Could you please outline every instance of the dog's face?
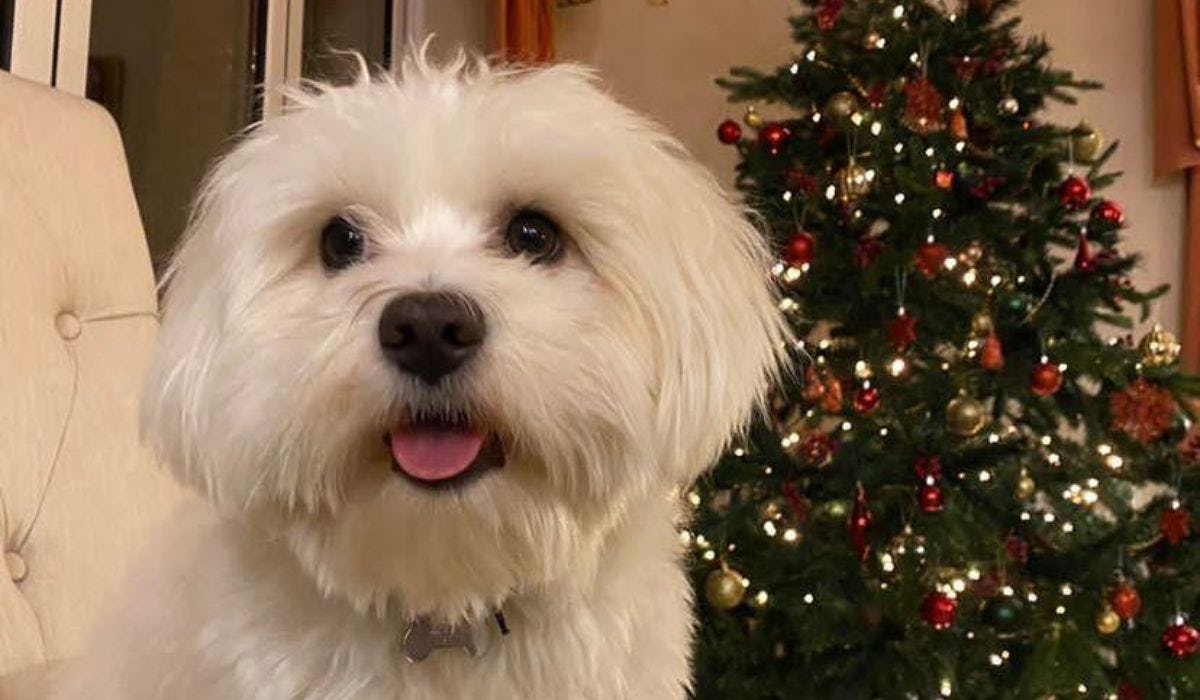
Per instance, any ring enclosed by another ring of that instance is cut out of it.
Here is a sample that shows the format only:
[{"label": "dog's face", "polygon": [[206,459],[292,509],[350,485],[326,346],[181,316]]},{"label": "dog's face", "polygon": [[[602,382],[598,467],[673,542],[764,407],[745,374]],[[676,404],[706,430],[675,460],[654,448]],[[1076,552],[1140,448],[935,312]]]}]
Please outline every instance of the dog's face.
[{"label": "dog's face", "polygon": [[586,563],[607,530],[636,499],[659,498],[709,465],[747,419],[772,372],[783,337],[759,235],[678,144],[601,93],[578,68],[502,74],[481,67],[434,69],[412,62],[402,77],[302,95],[300,108],[259,128],[220,163],[207,181],[187,236],[170,272],[159,347],[144,407],[144,426],[166,464],[226,510],[246,513],[285,538],[320,586],[365,608],[394,599],[413,611],[452,614],[497,603],[514,590],[543,583]]}]

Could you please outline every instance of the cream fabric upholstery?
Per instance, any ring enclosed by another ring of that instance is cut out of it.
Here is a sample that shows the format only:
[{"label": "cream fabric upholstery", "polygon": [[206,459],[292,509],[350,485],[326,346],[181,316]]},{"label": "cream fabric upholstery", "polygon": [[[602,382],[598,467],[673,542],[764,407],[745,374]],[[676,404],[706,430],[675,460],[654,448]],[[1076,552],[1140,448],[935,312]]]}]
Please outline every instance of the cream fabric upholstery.
[{"label": "cream fabric upholstery", "polygon": [[153,465],[151,455],[139,444],[136,417],[141,382],[151,354],[157,323],[153,276],[117,129],[105,111],[96,105],[0,72],[0,546],[0,697],[40,697],[35,682],[41,668],[76,653],[102,601],[113,592],[131,558],[159,519],[176,504],[181,491]]}]

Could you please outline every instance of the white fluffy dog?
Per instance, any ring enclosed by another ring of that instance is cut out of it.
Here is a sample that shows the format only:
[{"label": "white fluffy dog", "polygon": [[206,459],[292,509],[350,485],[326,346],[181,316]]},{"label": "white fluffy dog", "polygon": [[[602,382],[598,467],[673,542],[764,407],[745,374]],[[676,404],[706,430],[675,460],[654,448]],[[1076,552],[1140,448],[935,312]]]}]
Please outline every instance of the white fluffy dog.
[{"label": "white fluffy dog", "polygon": [[676,141],[606,96],[580,67],[502,72],[462,58],[440,69],[414,57],[399,74],[295,94],[296,109],[257,128],[214,168],[170,272],[159,344],[144,403],[144,431],[173,473],[216,506],[181,516],[167,546],[151,558],[63,691],[68,698],[203,699],[664,699],[684,697],[689,680],[690,594],[677,537],[678,491],[714,460],[748,419],[775,371],[785,339],[760,235]]}]

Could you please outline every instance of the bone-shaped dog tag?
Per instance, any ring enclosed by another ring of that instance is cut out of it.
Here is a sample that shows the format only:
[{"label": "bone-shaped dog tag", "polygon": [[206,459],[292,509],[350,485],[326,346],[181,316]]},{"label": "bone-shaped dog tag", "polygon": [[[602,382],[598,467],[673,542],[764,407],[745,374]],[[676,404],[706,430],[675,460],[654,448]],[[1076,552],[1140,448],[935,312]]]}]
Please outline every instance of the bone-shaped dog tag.
[{"label": "bone-shaped dog tag", "polygon": [[486,651],[490,637],[487,624],[434,624],[428,617],[420,617],[413,620],[405,634],[402,643],[405,656],[409,661],[415,663],[425,660],[434,650],[446,648],[462,648],[470,658],[476,658]]}]

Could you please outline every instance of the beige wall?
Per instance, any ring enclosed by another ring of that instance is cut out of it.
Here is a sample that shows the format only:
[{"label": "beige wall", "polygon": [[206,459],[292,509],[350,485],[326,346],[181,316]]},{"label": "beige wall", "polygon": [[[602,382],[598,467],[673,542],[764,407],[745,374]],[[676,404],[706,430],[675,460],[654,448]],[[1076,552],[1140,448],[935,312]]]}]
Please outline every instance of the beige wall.
[{"label": "beige wall", "polygon": [[[589,4],[558,10],[556,30],[559,58],[594,64],[619,98],[661,120],[725,181],[732,181],[733,151],[715,142],[714,127],[724,116],[740,117],[742,107],[728,105],[712,80],[737,64],[770,67],[789,61],[793,50],[785,17],[799,6],[790,0],[675,0],[659,7],[646,0],[595,0]],[[1106,194],[1123,204],[1131,227],[1127,234],[1128,248],[1142,251],[1146,263],[1134,278],[1142,287],[1165,281],[1178,288],[1182,270],[1183,188],[1179,179],[1157,184],[1152,180],[1152,4],[1143,0],[1026,0],[1020,8],[1027,33],[1044,34],[1054,49],[1053,62],[1105,83],[1107,90],[1085,95],[1077,107],[1056,107],[1051,115],[1058,121],[1072,125],[1083,118],[1123,145],[1112,164],[1126,176]],[[1156,314],[1169,327],[1178,327],[1178,295],[1174,292],[1160,304]]]}]

